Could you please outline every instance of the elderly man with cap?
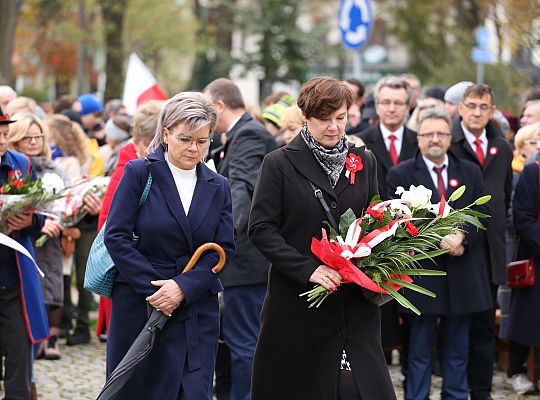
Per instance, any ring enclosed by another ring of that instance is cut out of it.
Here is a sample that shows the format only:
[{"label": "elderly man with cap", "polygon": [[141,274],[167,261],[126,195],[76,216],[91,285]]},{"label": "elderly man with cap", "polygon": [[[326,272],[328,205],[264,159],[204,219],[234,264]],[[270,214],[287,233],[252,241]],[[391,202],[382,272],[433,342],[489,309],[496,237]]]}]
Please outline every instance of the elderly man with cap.
[{"label": "elderly man with cap", "polygon": [[[21,253],[5,245],[0,245],[0,315],[0,351],[4,356],[5,373],[4,378],[5,398],[11,400],[27,400],[31,398],[32,354],[32,345],[47,339],[49,330],[37,269],[31,260]],[[0,110],[0,187],[8,182],[14,173],[23,178],[32,174],[31,164],[27,157],[18,152],[7,149],[9,126],[13,121]],[[39,235],[44,223],[44,217],[36,215],[30,211],[13,216],[2,222],[1,229],[8,234],[33,255],[31,236]]]},{"label": "elderly man with cap", "polygon": [[473,83],[469,81],[463,81],[455,84],[447,89],[444,95],[445,107],[450,121],[452,122],[454,118],[458,115],[458,111],[459,105],[463,99],[463,95],[465,91],[469,86],[473,85]]},{"label": "elderly man with cap", "polygon": [[80,114],[82,121],[82,127],[89,138],[95,138],[98,142],[99,146],[103,146],[105,143],[105,132],[104,132],[102,115],[103,111],[103,105],[93,94],[87,93],[82,95],[78,98],[81,108]]}]

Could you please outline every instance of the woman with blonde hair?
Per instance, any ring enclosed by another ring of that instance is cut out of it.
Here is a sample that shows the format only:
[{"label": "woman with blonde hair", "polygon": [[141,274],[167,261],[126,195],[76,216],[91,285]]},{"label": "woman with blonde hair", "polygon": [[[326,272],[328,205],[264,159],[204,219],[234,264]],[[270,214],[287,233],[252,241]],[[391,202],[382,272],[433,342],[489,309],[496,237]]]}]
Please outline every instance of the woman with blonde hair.
[{"label": "woman with blonde hair", "polygon": [[514,138],[515,151],[514,152],[514,157],[512,161],[512,168],[515,173],[521,173],[528,157],[537,152],[537,143],[540,139],[540,121],[532,124],[524,126],[518,130]]},{"label": "woman with blonde hair", "polygon": [[[59,328],[63,312],[63,279],[62,268],[63,256],[59,236],[62,230],[62,226],[52,219],[46,219],[41,232],[51,237],[42,247],[35,248],[36,262],[45,273],[45,278],[41,280],[44,303],[47,307],[50,329],[49,328],[50,338],[41,349],[38,355],[52,360],[61,358],[58,343]],[[46,173],[55,173],[61,176],[61,172],[55,162],[51,160],[51,153],[45,135],[44,123],[34,114],[19,114],[12,117],[16,122],[9,125],[8,147],[21,153],[29,158],[36,177],[41,177]],[[38,239],[34,236],[33,240]]]},{"label": "woman with blonde hair", "polygon": [[87,146],[87,138],[84,132],[78,123],[72,121],[66,116],[56,114],[45,118],[45,124],[47,127],[47,138],[49,142],[55,149],[55,160],[65,172],[69,181],[79,179],[81,175],[89,174],[92,161],[92,157]]}]

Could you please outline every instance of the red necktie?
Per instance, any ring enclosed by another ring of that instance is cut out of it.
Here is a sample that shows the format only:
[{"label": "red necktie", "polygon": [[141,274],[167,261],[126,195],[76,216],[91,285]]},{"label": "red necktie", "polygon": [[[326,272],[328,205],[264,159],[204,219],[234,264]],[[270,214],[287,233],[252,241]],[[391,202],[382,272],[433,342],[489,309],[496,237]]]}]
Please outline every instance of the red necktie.
[{"label": "red necktie", "polygon": [[442,173],[445,167],[445,165],[438,167],[434,166],[433,169],[437,175],[437,187],[440,199],[441,198],[446,197],[445,194],[445,186],[444,179]]},{"label": "red necktie", "polygon": [[485,160],[485,156],[482,147],[482,140],[480,139],[476,139],[474,142],[474,143],[476,147],[476,154],[478,159],[481,166],[484,166]]},{"label": "red necktie", "polygon": [[389,150],[389,154],[393,165],[396,165],[398,162],[398,156],[395,144],[395,140],[398,138],[393,134],[389,136],[390,143]]}]

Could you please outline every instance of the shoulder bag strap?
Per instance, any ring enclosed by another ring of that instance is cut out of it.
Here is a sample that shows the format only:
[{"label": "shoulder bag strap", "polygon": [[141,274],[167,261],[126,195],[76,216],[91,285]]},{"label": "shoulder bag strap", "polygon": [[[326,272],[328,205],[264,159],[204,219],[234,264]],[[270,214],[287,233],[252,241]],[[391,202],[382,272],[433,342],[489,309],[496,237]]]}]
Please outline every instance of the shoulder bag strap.
[{"label": "shoulder bag strap", "polygon": [[[149,170],[147,180],[142,194],[140,198],[138,208],[140,209],[142,206],[146,201],[152,184],[153,178],[153,177]],[[143,158],[146,160],[147,164],[149,163],[148,159],[145,157]]]},{"label": "shoulder bag strap", "polygon": [[323,195],[321,190],[317,187],[309,180],[308,181],[314,192],[315,197],[319,200],[323,208],[332,227],[333,228],[337,231],[339,231],[339,227],[330,211],[330,209]]}]

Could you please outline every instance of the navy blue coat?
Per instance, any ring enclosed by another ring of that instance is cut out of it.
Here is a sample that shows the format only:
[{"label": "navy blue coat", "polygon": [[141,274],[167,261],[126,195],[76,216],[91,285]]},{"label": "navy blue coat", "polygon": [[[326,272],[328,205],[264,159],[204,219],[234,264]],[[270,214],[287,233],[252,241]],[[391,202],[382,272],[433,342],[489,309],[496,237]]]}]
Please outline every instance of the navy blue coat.
[{"label": "navy blue coat", "polygon": [[[490,278],[485,265],[486,259],[485,252],[478,246],[482,243],[477,239],[485,233],[479,232],[474,226],[465,225],[465,253],[459,257],[454,257],[447,255],[440,256],[435,259],[436,265],[431,261],[427,260],[422,263],[422,267],[429,269],[436,269],[446,271],[446,277],[428,276],[413,278],[416,283],[436,293],[435,299],[410,290],[404,290],[404,295],[424,314],[446,315],[450,314],[457,315],[482,311],[492,308],[492,304],[490,288]],[[448,175],[448,182],[455,180],[457,184],[453,186],[449,184],[445,194],[448,198],[458,186],[465,185],[467,189],[461,198],[450,204],[454,208],[462,208],[472,203],[483,194],[483,179],[479,167],[468,161],[460,160],[449,154]],[[431,202],[436,204],[441,200],[420,151],[415,157],[396,166],[389,171],[387,178],[389,193],[395,193],[397,186],[402,186],[407,190],[412,185],[422,185],[431,190],[432,194]],[[410,313],[408,309],[401,308],[399,312]],[[489,224],[489,220],[482,220],[483,225]],[[487,212],[486,208],[478,211]]]},{"label": "navy blue coat", "polygon": [[[153,351],[137,368],[134,375],[122,391],[119,399],[178,399],[181,387],[188,399],[212,399],[212,383],[219,330],[219,315],[217,293],[223,289],[218,277],[210,270],[219,260],[215,252],[206,252],[195,267],[185,274],[180,274],[196,248],[208,241],[222,245],[229,260],[234,250],[231,194],[227,180],[200,163],[197,167],[197,181],[190,209],[186,217],[172,174],[164,158],[163,148],[160,148],[148,156],[149,163],[141,159],[129,162],[112,201],[105,232],[105,244],[118,270],[118,274],[112,294],[112,309],[107,348],[107,375],[112,372],[147,321],[147,303],[145,299],[158,289],[150,284],[151,280],[172,279],[183,289],[185,299],[156,338]],[[153,175],[153,181],[146,203],[138,210],[138,203],[147,179],[148,171]],[[140,236],[138,247],[134,248],[131,241],[132,231]]]},{"label": "navy blue coat", "polygon": [[535,347],[540,347],[540,320],[538,316],[540,312],[540,224],[537,219],[537,215],[540,211],[539,172],[537,163],[526,166],[522,173],[514,194],[513,207],[514,225],[520,240],[520,244],[516,259],[521,260],[534,256],[536,265],[535,285],[529,288],[513,289],[512,293],[509,316],[508,339]]}]

